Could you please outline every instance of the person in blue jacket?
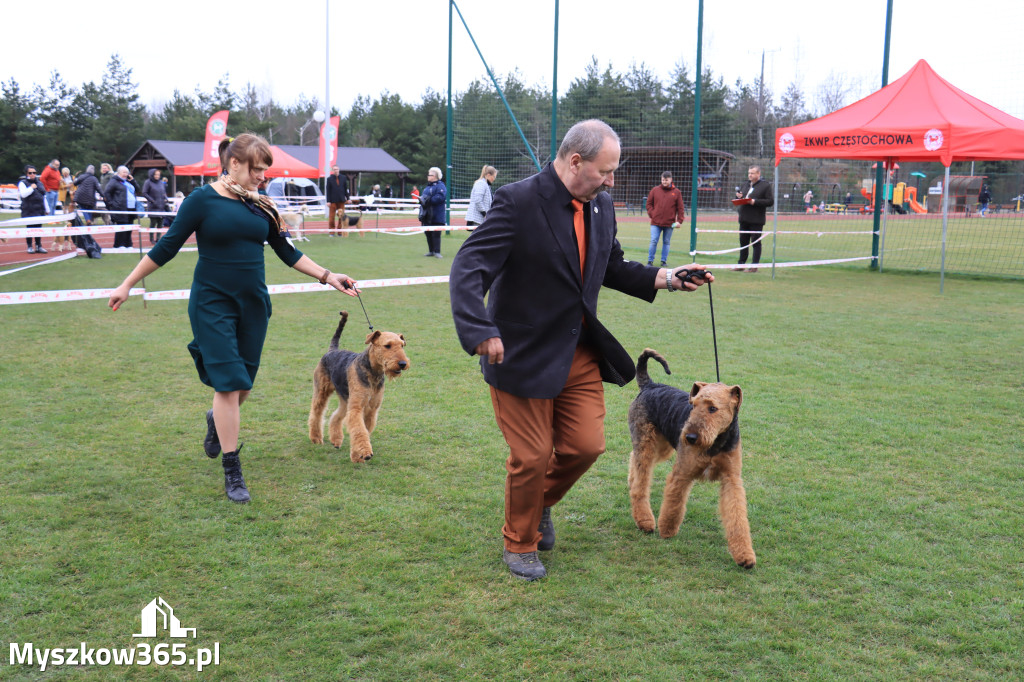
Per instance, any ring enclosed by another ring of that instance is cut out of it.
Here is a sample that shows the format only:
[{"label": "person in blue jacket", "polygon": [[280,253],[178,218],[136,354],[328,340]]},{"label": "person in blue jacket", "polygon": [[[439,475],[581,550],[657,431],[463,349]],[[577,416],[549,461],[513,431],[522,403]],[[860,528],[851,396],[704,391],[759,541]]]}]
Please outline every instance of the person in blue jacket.
[{"label": "person in blue jacket", "polygon": [[[425,227],[446,225],[445,212],[447,191],[446,186],[442,181],[442,171],[437,167],[431,167],[428,172],[427,177],[428,182],[420,194],[421,211],[420,216],[421,225]],[[441,249],[441,230],[427,230],[425,232],[429,253],[423,254],[428,257],[442,258]]]}]

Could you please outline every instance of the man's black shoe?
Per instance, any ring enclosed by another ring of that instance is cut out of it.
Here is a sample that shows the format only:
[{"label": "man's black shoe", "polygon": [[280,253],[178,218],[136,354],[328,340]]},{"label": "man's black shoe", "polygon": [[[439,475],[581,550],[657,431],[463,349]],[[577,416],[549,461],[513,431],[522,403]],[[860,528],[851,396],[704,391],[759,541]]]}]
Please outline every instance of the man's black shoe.
[{"label": "man's black shoe", "polygon": [[516,553],[505,550],[503,552],[503,560],[509,568],[512,575],[518,578],[529,581],[533,581],[542,578],[546,577],[546,570],[537,555],[536,551],[524,553]]},{"label": "man's black shoe", "polygon": [[551,507],[544,507],[538,531],[543,535],[538,544],[538,550],[543,551],[548,551],[552,550],[555,544],[555,531],[551,517]]}]

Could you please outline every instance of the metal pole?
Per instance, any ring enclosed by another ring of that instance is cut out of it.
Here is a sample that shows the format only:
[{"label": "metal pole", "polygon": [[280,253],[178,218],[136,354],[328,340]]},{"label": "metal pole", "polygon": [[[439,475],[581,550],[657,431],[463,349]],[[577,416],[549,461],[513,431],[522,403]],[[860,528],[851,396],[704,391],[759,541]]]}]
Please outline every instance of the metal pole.
[{"label": "metal pole", "polygon": [[950,192],[949,190],[950,168],[946,165],[944,174],[943,195],[943,212],[941,253],[940,274],[940,296],[943,292],[944,286],[944,271],[945,255],[947,236],[949,197]]},{"label": "metal pole", "polygon": [[773,232],[772,265],[772,278],[774,281],[776,269],[777,230],[779,202],[778,200],[779,188],[779,173],[778,166],[776,164],[773,181]]},{"label": "metal pole", "polygon": [[[453,120],[452,99],[452,65],[453,43],[453,16],[454,0],[449,0],[449,30],[448,53],[448,70],[446,132],[446,173],[448,180],[447,184],[449,188],[453,187],[452,175]],[[450,225],[450,211],[451,193],[450,189],[446,193],[445,220],[446,225]]]},{"label": "metal pole", "polygon": [[559,0],[555,0],[554,33],[554,39],[552,93],[551,129],[550,140],[550,160],[554,161],[557,151],[557,119],[557,109],[558,97],[557,82],[559,19]]},{"label": "metal pole", "polygon": [[[329,0],[325,0],[325,101],[324,106],[325,122],[321,124],[321,135],[323,130],[324,125],[330,126],[331,114],[329,100],[329,51],[330,39]],[[326,179],[329,174],[329,168],[324,168],[320,170],[323,180],[323,192],[326,197]],[[326,215],[327,205],[325,200],[325,217]],[[325,153],[325,166],[327,161]]]},{"label": "metal pole", "polygon": [[697,199],[698,191],[697,187],[699,166],[701,101],[702,59],[703,0],[698,1],[697,44],[695,100],[693,149],[691,159],[691,229],[690,252],[694,254],[691,262],[696,261],[697,227]]},{"label": "metal pole", "polygon": [[[884,249],[885,237],[889,212],[886,207],[883,216],[881,231],[881,242],[880,249],[877,253],[873,253],[878,257],[878,268],[879,272],[882,272],[884,261]],[[888,169],[894,168],[895,161],[890,157],[887,163]],[[889,189],[888,176],[887,175],[884,189],[887,195]]]},{"label": "metal pole", "polygon": [[[880,221],[882,204],[879,200],[879,195],[885,192],[880,190],[883,178],[883,170],[881,161],[879,161],[875,176],[874,192],[875,196],[875,203],[873,215],[872,246],[872,253],[873,257],[870,266],[873,270],[878,267]],[[884,44],[884,50],[882,72],[882,85],[883,89],[888,83],[888,70],[892,17],[893,0],[887,0],[886,24]],[[886,200],[883,195],[882,201]]]}]

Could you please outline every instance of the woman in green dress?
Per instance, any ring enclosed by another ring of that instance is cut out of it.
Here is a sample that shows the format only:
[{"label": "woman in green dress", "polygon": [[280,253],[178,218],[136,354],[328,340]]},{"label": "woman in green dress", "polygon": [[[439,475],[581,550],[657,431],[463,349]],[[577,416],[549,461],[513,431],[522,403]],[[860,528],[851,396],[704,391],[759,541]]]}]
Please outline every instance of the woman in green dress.
[{"label": "woman in green dress", "polygon": [[358,292],[354,279],[321,267],[299,251],[283,235],[284,229],[271,199],[257,191],[273,159],[269,144],[260,136],[245,134],[223,140],[219,149],[223,173],[218,180],[193,192],[182,204],[167,234],[147,253],[120,286],[113,290],[107,303],[114,311],[128,299],[131,287],[173,258],[188,238],[195,233],[199,254],[190,295],[188,309],[194,338],[189,347],[201,381],[215,389],[212,410],[207,412],[207,432],[203,449],[212,459],[222,451],[226,494],[232,501],[247,502],[250,497],[240,470],[239,453],[240,406],[249,396],[258,367],[272,307],[265,282],[263,246],[266,241],[284,263],[352,297]]}]

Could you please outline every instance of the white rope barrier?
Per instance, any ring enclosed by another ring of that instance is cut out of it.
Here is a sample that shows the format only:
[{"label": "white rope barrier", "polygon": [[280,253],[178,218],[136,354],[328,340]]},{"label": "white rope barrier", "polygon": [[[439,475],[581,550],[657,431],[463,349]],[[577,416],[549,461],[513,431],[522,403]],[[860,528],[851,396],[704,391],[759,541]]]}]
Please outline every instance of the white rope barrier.
[{"label": "white rope barrier", "polygon": [[[0,292],[0,305],[8,305],[34,303],[78,301],[96,299],[108,299],[113,289],[80,289],[18,292]],[[357,281],[360,289],[442,283],[448,283],[449,276],[445,275],[417,277],[379,279]],[[268,285],[268,292],[272,295],[292,293],[336,292],[334,288],[314,282]],[[190,293],[190,289],[151,291],[141,288],[131,288],[129,296],[141,296],[147,301],[188,300]]]}]

